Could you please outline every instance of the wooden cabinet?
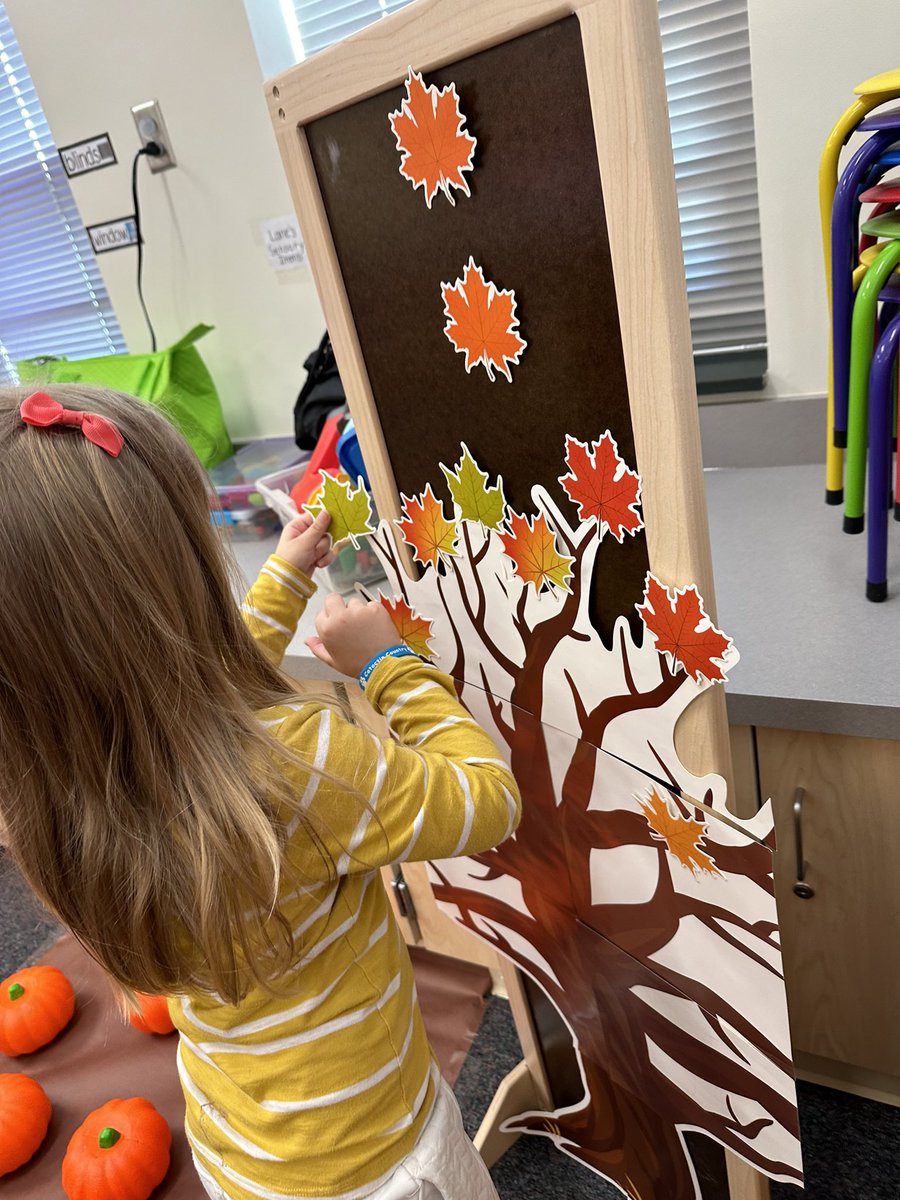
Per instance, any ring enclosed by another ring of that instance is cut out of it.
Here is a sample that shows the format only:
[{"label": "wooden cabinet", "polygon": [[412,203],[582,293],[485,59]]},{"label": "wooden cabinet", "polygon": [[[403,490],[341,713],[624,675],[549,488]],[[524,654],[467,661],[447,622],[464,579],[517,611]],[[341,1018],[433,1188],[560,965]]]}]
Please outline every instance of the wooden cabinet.
[{"label": "wooden cabinet", "polygon": [[[773,798],[777,831],[776,882],[794,1048],[802,1075],[900,1103],[900,742],[760,728],[755,730],[760,796]],[[799,796],[805,882],[814,894],[804,899],[797,895],[797,820],[793,805]]]}]

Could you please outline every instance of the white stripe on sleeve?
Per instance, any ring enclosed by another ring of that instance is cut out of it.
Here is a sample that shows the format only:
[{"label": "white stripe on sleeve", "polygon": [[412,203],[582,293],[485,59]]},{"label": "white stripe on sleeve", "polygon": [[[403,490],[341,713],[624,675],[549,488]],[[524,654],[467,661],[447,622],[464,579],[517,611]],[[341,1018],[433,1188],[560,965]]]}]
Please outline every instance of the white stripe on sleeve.
[{"label": "white stripe on sleeve", "polygon": [[288,638],[293,638],[293,632],[266,613],[252,605],[246,603],[242,605],[242,612],[283,635]]}]

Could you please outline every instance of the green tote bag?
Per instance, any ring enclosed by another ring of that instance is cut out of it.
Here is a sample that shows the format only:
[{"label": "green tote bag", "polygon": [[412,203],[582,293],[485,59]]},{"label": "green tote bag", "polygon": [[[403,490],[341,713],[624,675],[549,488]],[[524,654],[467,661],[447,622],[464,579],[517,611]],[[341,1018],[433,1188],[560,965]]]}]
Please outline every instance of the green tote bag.
[{"label": "green tote bag", "polygon": [[73,361],[57,358],[37,358],[16,363],[21,382],[34,384],[73,383],[92,384],[131,394],[159,408],[174,424],[193,448],[204,467],[211,468],[234,453],[233,446],[226,428],[216,387],[194,343],[214,327],[200,323],[168,349],[151,353],[111,355]]}]

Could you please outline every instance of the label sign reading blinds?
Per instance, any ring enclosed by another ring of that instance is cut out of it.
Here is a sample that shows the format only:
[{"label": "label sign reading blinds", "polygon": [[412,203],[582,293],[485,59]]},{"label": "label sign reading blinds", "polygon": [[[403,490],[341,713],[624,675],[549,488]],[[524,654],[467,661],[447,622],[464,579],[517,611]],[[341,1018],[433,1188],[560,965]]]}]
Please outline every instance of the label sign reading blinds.
[{"label": "label sign reading blinds", "polygon": [[66,173],[70,178],[115,164],[117,160],[108,134],[102,134],[65,147],[59,148],[58,152]]},{"label": "label sign reading blinds", "polygon": [[87,227],[87,231],[90,237],[94,252],[98,254],[137,244],[138,240],[137,227],[134,215]]}]

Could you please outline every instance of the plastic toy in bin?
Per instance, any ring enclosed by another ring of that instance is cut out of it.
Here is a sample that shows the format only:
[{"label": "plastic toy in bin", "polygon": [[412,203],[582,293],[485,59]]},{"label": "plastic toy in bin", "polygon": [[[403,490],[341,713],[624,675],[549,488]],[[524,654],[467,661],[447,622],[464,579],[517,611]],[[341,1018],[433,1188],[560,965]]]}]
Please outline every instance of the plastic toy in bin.
[{"label": "plastic toy in bin", "polygon": [[259,439],[249,443],[230,458],[210,470],[208,474],[217,498],[219,507],[225,512],[243,512],[254,508],[266,513],[266,501],[257,488],[259,479],[307,460],[309,454],[299,449],[291,437]]},{"label": "plastic toy in bin", "polygon": [[362,479],[367,491],[371,491],[370,481],[367,474],[359,445],[358,437],[352,419],[348,419],[337,445],[337,455],[342,470],[351,480]]},{"label": "plastic toy in bin", "polygon": [[324,427],[304,473],[297,484],[292,489],[290,495],[298,511],[308,504],[312,495],[321,485],[321,476],[323,472],[336,475],[342,470],[338,455],[338,445],[341,439],[341,427],[346,419],[344,413],[338,412],[328,419]]}]

